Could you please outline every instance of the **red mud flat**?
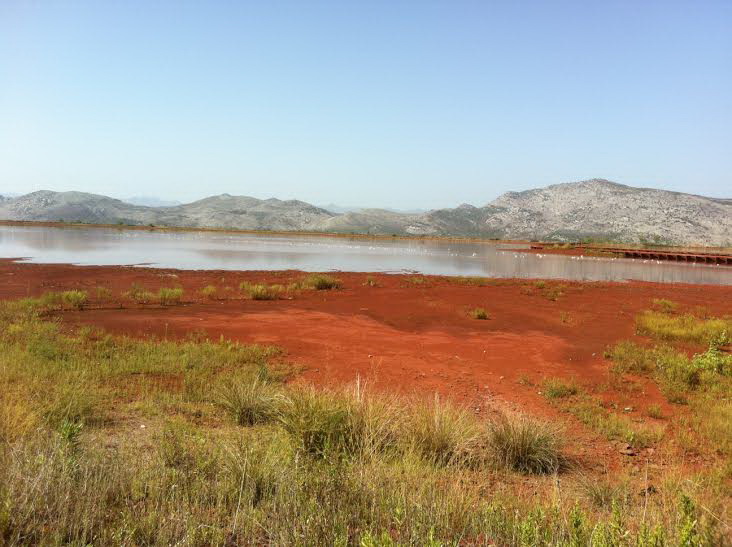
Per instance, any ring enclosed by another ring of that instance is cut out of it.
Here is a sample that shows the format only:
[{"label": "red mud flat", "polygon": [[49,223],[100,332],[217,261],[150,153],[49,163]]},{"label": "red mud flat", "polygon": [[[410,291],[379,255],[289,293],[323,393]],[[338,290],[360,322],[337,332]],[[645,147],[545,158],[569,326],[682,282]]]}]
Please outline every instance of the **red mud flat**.
[{"label": "red mud flat", "polygon": [[[401,392],[439,393],[469,405],[477,411],[499,407],[515,408],[554,418],[559,412],[540,395],[542,380],[552,377],[571,378],[593,390],[609,381],[609,364],[602,356],[608,346],[634,335],[634,316],[650,306],[654,298],[667,298],[679,303],[684,310],[702,307],[715,316],[732,315],[732,287],[650,283],[562,282],[561,296],[554,300],[531,280],[493,280],[486,286],[463,285],[449,278],[337,272],[343,288],[330,291],[301,291],[291,299],[264,301],[245,300],[237,289],[242,281],[286,284],[304,277],[302,272],[177,271],[146,268],[24,264],[2,259],[0,263],[0,300],[39,295],[48,290],[88,289],[91,304],[82,312],[64,312],[59,315],[69,325],[91,324],[112,332],[140,336],[183,337],[194,331],[205,331],[210,337],[281,346],[287,352],[287,360],[303,367],[302,379],[319,384],[337,384],[360,379],[380,389]],[[632,408],[628,415],[641,417],[650,404],[659,404],[667,416],[680,411],[668,406],[653,383],[639,379],[639,389],[602,393],[620,408]],[[164,286],[181,286],[185,289],[184,303],[175,307],[139,306],[118,296],[136,283],[153,292]],[[197,293],[205,285],[217,286],[221,300],[207,300]],[[111,301],[95,302],[95,287],[110,288],[114,295]],[[477,306],[488,310],[489,320],[474,320],[468,312]],[[548,288],[558,285],[556,281],[545,282]],[[365,283],[367,278],[376,282],[376,287]]]}]

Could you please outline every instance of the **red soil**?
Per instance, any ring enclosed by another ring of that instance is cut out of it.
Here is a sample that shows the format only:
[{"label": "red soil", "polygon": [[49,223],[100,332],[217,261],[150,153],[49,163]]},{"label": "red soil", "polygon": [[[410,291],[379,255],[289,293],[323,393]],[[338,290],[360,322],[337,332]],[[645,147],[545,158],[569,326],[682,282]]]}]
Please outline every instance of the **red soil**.
[{"label": "red soil", "polygon": [[[302,291],[291,300],[259,301],[244,300],[237,289],[241,281],[287,284],[304,276],[299,272],[177,271],[127,267],[80,267],[68,265],[22,264],[0,260],[0,299],[38,295],[48,290],[88,289],[92,300],[87,310],[60,314],[68,324],[91,324],[117,333],[179,337],[201,329],[213,338],[223,337],[247,343],[273,344],[286,349],[288,361],[303,366],[302,378],[317,383],[340,383],[360,378],[379,388],[404,392],[438,392],[478,409],[508,406],[555,418],[558,411],[539,394],[541,381],[549,377],[572,378],[594,390],[609,380],[609,364],[602,356],[606,347],[634,335],[634,315],[650,306],[653,298],[668,298],[689,309],[700,306],[717,316],[732,315],[732,287],[641,283],[591,283],[563,282],[562,295],[554,302],[533,281],[501,280],[484,287],[459,284],[446,278],[424,277],[424,283],[411,283],[406,276],[378,274],[338,273],[344,288],[332,291]],[[631,407],[630,415],[642,416],[649,404],[659,404],[668,416],[678,411],[668,406],[653,383],[639,379],[639,390],[604,391],[603,396],[622,408]],[[163,286],[183,286],[185,303],[175,307],[138,306],[124,300],[121,308],[119,295],[134,283],[154,291]],[[225,300],[205,300],[197,291],[209,284],[217,286]],[[94,302],[95,287],[111,288],[114,302]],[[491,318],[476,321],[467,313],[474,307],[485,307]],[[369,276],[377,282],[376,288],[363,284]]]}]

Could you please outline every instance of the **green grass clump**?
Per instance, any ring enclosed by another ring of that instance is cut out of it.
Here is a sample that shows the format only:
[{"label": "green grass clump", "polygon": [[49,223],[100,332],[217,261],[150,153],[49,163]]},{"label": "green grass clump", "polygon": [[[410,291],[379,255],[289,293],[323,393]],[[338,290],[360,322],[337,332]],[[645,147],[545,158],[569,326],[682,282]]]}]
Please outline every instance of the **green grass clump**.
[{"label": "green grass clump", "polygon": [[112,298],[113,294],[109,288],[100,286],[95,289],[96,298],[99,300],[108,300]]},{"label": "green grass clump", "polygon": [[646,412],[647,416],[656,419],[663,419],[663,412],[659,404],[652,404],[647,407]]},{"label": "green grass clump", "polygon": [[81,310],[84,306],[88,300],[88,295],[86,291],[78,290],[69,290],[61,293],[61,298],[64,306],[74,309]]},{"label": "green grass clump", "polygon": [[413,407],[407,422],[407,434],[414,449],[429,461],[436,465],[469,465],[478,464],[486,460],[488,456],[480,451],[481,430],[478,423],[465,409],[447,404],[436,397],[433,401],[426,403],[422,402]]},{"label": "green grass clump", "polygon": [[290,437],[298,452],[314,460],[329,460],[356,459],[362,461],[384,458],[389,454],[403,452],[410,444],[403,426],[407,420],[406,415],[412,415],[413,409],[397,402],[394,398],[368,396],[357,382],[356,387],[333,390],[322,390],[301,386],[287,393],[279,418],[280,424]]},{"label": "green grass clump", "polygon": [[678,303],[671,301],[667,299],[653,299],[652,303],[655,310],[660,311],[658,312],[669,314],[674,313],[678,307]]},{"label": "green grass clump", "polygon": [[301,388],[293,391],[287,398],[280,415],[280,422],[283,428],[290,436],[299,451],[308,456],[319,459],[347,455],[352,455],[357,434],[353,426],[353,409],[347,399],[328,391],[319,392],[312,388]]},{"label": "green grass clump", "polygon": [[182,288],[166,288],[164,287],[159,290],[158,295],[159,300],[162,305],[167,306],[176,305],[180,303],[182,297],[184,292]]},{"label": "green grass clump", "polygon": [[303,288],[318,290],[329,290],[341,288],[341,281],[332,276],[324,274],[310,274],[303,279],[300,283]]},{"label": "green grass clump", "polygon": [[57,309],[63,307],[63,303],[62,292],[49,291],[42,294],[37,300],[40,307],[44,308],[47,310]]},{"label": "green grass clump", "polygon": [[278,416],[282,401],[279,391],[275,386],[256,377],[252,378],[239,378],[227,379],[219,386],[216,401],[233,419],[239,426],[250,426],[271,421]]},{"label": "green grass clump", "polygon": [[475,308],[469,312],[470,316],[474,318],[475,319],[481,320],[485,320],[489,319],[489,315],[487,311],[483,308],[478,307],[480,308]]},{"label": "green grass clump", "polygon": [[133,283],[130,289],[122,295],[130,299],[139,304],[146,304],[150,303],[154,301],[155,297],[154,293],[151,292],[145,289],[138,284],[137,283]]},{"label": "green grass clump", "polygon": [[213,285],[208,285],[199,290],[199,292],[202,297],[212,300],[216,300],[218,293],[218,288]]},{"label": "green grass clump", "polygon": [[552,378],[544,381],[542,385],[543,393],[544,396],[550,399],[555,399],[569,397],[575,395],[579,392],[579,389],[575,382],[568,382],[558,378]]},{"label": "green grass clump", "polygon": [[70,290],[59,292],[51,291],[43,293],[40,297],[35,298],[31,297],[20,300],[6,306],[7,309],[23,307],[29,312],[40,313],[46,311],[69,309],[81,310],[88,301],[88,292],[81,290]]},{"label": "green grass clump", "polygon": [[557,284],[547,288],[543,293],[546,298],[551,301],[556,301],[566,293],[564,293],[566,286],[561,284]]},{"label": "green grass clump", "polygon": [[599,480],[582,477],[578,482],[579,490],[585,496],[595,508],[604,509],[612,508],[613,504],[622,503],[626,503],[629,496],[626,484],[619,484],[606,480]]},{"label": "green grass clump", "polygon": [[666,341],[674,341],[707,344],[716,339],[724,338],[729,339],[729,333],[732,333],[732,319],[700,319],[691,314],[679,315],[674,315],[653,311],[644,311],[636,317],[636,330],[638,334]]},{"label": "green grass clump", "polygon": [[620,373],[631,373],[641,375],[651,374],[655,371],[656,363],[654,352],[647,349],[631,341],[622,341],[605,351],[605,357],[613,361],[613,371]]},{"label": "green grass clump", "polygon": [[444,278],[448,281],[456,284],[474,286],[481,287],[488,286],[492,280],[488,278],[473,276],[457,276],[453,277],[451,276]]},{"label": "green grass clump", "polygon": [[245,281],[240,284],[240,290],[243,292],[253,300],[275,300],[281,297],[285,292],[285,287],[278,284],[271,285],[261,284],[252,284]]},{"label": "green grass clump", "polygon": [[494,457],[499,464],[507,469],[528,474],[540,474],[553,473],[559,470],[563,461],[561,450],[561,432],[548,424],[543,423],[523,417],[505,417],[493,423],[488,431],[488,444],[492,451]]}]

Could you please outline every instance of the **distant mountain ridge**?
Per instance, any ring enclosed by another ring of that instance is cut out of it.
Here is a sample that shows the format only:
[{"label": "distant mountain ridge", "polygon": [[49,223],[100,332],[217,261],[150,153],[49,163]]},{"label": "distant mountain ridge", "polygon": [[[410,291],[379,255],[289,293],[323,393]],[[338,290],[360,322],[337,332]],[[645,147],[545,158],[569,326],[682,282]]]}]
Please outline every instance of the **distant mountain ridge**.
[{"label": "distant mountain ridge", "polygon": [[151,207],[168,207],[182,205],[181,202],[173,200],[165,200],[152,196],[135,196],[122,199],[123,202],[135,205],[139,205]]},{"label": "distant mountain ridge", "polygon": [[381,209],[367,209],[338,213],[297,200],[262,199],[224,194],[181,205],[158,207],[132,204],[104,196],[79,192],[40,191],[9,199],[0,199],[0,220],[77,221],[94,223],[221,228],[247,230],[311,231],[346,233],[398,234],[571,241],[594,238],[634,243],[649,242],[689,245],[732,245],[732,201],[663,190],[631,187],[602,179],[591,179],[586,181],[558,184],[520,192],[508,192],[481,208],[466,204],[450,209],[439,209],[421,213],[407,213]]},{"label": "distant mountain ridge", "polygon": [[[359,212],[375,208],[370,207],[350,206],[345,206],[332,203],[325,205],[316,205],[319,207],[335,214],[342,214],[352,212]],[[427,212],[427,209],[409,209],[405,210],[392,208],[376,208],[378,209],[395,213],[410,214],[421,214]]]}]

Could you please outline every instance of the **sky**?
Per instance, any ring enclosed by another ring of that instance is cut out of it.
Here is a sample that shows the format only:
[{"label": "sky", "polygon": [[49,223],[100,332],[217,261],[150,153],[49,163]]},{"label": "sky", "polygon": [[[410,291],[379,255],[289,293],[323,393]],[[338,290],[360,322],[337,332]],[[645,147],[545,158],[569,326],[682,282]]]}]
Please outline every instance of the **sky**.
[{"label": "sky", "polygon": [[598,177],[632,185],[732,198],[732,1],[561,1],[304,1],[53,1],[1,0],[0,5],[0,192],[24,193],[41,189],[86,191],[118,197],[145,195],[186,202],[219,193],[374,207],[431,208],[487,203],[504,192]]}]

